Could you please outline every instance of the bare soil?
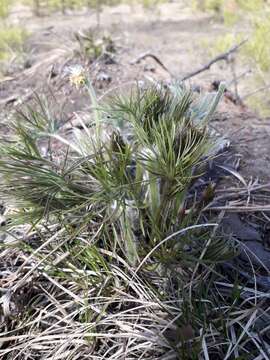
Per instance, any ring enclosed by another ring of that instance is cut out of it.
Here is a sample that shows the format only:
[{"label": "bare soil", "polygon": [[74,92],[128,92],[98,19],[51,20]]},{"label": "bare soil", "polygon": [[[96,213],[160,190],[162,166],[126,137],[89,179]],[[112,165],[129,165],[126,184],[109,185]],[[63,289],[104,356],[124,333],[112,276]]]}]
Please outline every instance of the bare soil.
[{"label": "bare soil", "polygon": [[[11,64],[9,73],[0,82],[0,121],[3,131],[14,109],[24,103],[31,101],[34,91],[40,93],[52,89],[55,94],[60,108],[64,103],[66,120],[72,119],[74,112],[85,110],[90,106],[88,97],[70,86],[65,75],[66,66],[78,63],[89,66],[90,76],[99,94],[106,94],[118,87],[125,91],[135,81],[171,81],[178,80],[188,73],[208,62],[210,56],[202,45],[205,39],[213,38],[226,32],[221,24],[213,22],[210,16],[192,12],[182,0],[165,4],[154,10],[147,10],[137,5],[131,6],[123,5],[102,10],[100,29],[97,29],[97,20],[95,12],[91,11],[65,15],[56,14],[38,18],[33,16],[26,7],[15,8],[10,21],[23,23],[32,34],[25,44],[25,57],[22,65]],[[225,97],[220,105],[219,112],[213,120],[214,127],[231,140],[236,150],[242,157],[241,172],[247,180],[257,178],[262,182],[270,181],[270,124],[269,119],[263,119],[246,107],[236,105]],[[74,37],[76,31],[90,28],[98,34],[106,32],[114,41],[116,48],[113,62],[102,60],[89,64],[86,58],[76,55],[77,44]],[[204,91],[210,91],[213,80],[223,81],[231,78],[230,68],[221,62],[187,82],[193,86],[198,86]],[[169,70],[169,74],[155,61],[149,57],[135,65],[130,63],[145,51],[155,54]]]}]

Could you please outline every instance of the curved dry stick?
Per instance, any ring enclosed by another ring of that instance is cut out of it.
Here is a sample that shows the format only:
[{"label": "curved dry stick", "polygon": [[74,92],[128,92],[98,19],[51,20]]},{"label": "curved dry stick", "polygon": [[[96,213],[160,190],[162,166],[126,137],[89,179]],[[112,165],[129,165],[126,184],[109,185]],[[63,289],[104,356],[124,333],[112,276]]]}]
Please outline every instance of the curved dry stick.
[{"label": "curved dry stick", "polygon": [[159,58],[154,54],[149,52],[146,52],[142,54],[135,59],[131,61],[130,62],[131,65],[137,64],[142,60],[147,59],[145,58],[150,57],[160,65],[163,69],[164,70],[171,76],[173,76],[169,69],[165,66]]}]

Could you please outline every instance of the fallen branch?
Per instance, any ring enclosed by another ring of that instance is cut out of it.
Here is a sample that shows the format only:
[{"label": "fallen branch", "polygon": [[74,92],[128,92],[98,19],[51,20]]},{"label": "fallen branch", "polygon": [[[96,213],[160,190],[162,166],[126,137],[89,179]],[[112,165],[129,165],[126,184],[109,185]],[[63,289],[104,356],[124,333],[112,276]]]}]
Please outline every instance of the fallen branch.
[{"label": "fallen branch", "polygon": [[0,84],[1,84],[8,81],[14,80],[14,77],[8,76],[5,77],[0,79]]},{"label": "fallen branch", "polygon": [[263,91],[270,89],[270,84],[269,83],[268,85],[261,87],[243,96],[243,99],[247,99],[247,98],[256,94]]},{"label": "fallen branch", "polygon": [[12,104],[12,103],[16,102],[19,96],[20,95],[16,96],[18,95],[14,95],[10,96],[6,98],[0,100],[0,106]]},{"label": "fallen branch", "polygon": [[206,64],[200,68],[188,74],[181,79],[181,81],[184,81],[193,77],[205,71],[210,69],[211,66],[217,62],[224,60],[224,61],[228,61],[230,55],[235,52],[248,41],[246,39],[244,40],[227,51],[217,56]]},{"label": "fallen branch", "polygon": [[149,52],[147,52],[142,54],[130,62],[131,65],[137,64],[148,57],[150,57],[156,62],[171,76],[172,76],[172,73],[170,71],[162,62],[156,55]]}]

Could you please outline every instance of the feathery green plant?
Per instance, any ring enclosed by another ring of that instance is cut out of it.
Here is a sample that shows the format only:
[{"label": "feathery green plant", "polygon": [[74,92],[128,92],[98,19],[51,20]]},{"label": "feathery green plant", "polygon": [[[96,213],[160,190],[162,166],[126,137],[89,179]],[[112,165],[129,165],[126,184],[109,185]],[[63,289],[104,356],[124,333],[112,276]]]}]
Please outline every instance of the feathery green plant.
[{"label": "feathery green plant", "polygon": [[[24,309],[19,322],[11,321],[1,340],[3,344],[0,355],[9,358],[45,358],[62,359],[63,353],[67,359],[103,358],[112,360],[121,357],[133,359],[228,359],[249,353],[251,360],[265,351],[256,338],[260,315],[256,304],[258,292],[242,283],[231,284],[217,266],[235,254],[234,244],[216,233],[216,224],[198,223],[200,208],[196,203],[192,206],[186,201],[190,186],[196,177],[195,169],[213,155],[212,141],[208,129],[208,122],[223,92],[222,86],[217,94],[197,95],[180,84],[164,87],[137,88],[128,96],[113,96],[106,107],[98,104],[93,88],[78,67],[70,79],[77,85],[85,86],[91,97],[94,108],[90,128],[78,117],[82,130],[74,129],[74,133],[65,132],[57,112],[53,113],[49,104],[37,96],[37,105],[20,113],[12,125],[13,137],[9,142],[2,140],[0,166],[1,175],[0,192],[7,202],[14,201],[13,215],[21,223],[31,224],[31,230],[16,245],[29,254],[20,264],[11,289],[12,299],[16,299],[22,288],[27,292],[30,283],[35,297],[20,296],[20,309]],[[8,233],[12,235],[17,223],[11,216]],[[10,299],[5,294],[2,299],[6,304]],[[266,294],[260,293],[262,299],[266,298]],[[257,348],[250,348],[256,342]]]},{"label": "feathery green plant", "polygon": [[[102,217],[104,223],[113,227],[116,242],[119,236],[118,228],[124,243],[119,245],[123,252],[128,251],[132,262],[136,262],[138,241],[142,250],[147,243],[150,247],[181,227],[181,218],[179,214],[184,208],[186,194],[192,180],[194,168],[205,160],[211,142],[207,131],[207,121],[210,114],[216,106],[223,89],[208,102],[207,111],[197,112],[206,105],[191,92],[179,86],[167,89],[153,87],[144,90],[137,88],[128,98],[116,97],[112,99],[105,118],[125,124],[126,130],[132,133],[131,140],[125,139],[125,132],[121,133],[116,125],[110,134],[105,129],[94,138],[91,130],[79,135],[76,142],[63,138],[58,131],[59,125],[42,102],[38,99],[40,109],[21,113],[13,124],[14,138],[12,145],[2,144],[1,151],[0,170],[4,179],[0,190],[6,200],[13,198],[18,207],[33,223],[47,217],[66,223],[85,225],[92,219]],[[82,149],[82,144],[88,142],[88,153]],[[106,128],[106,121],[102,120],[102,126]],[[60,143],[64,146],[56,150]],[[111,243],[111,237],[105,241]],[[116,245],[109,244],[110,249]]]}]

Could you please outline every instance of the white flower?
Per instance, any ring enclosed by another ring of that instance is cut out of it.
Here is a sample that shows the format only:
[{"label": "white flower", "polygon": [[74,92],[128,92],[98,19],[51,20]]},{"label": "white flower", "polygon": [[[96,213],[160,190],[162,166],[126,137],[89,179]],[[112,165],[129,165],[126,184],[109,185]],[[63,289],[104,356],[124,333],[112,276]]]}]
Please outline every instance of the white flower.
[{"label": "white flower", "polygon": [[67,72],[69,76],[69,80],[71,84],[76,86],[76,88],[79,88],[80,86],[85,84],[86,80],[86,72],[84,68],[80,65],[74,65],[67,68]]}]

